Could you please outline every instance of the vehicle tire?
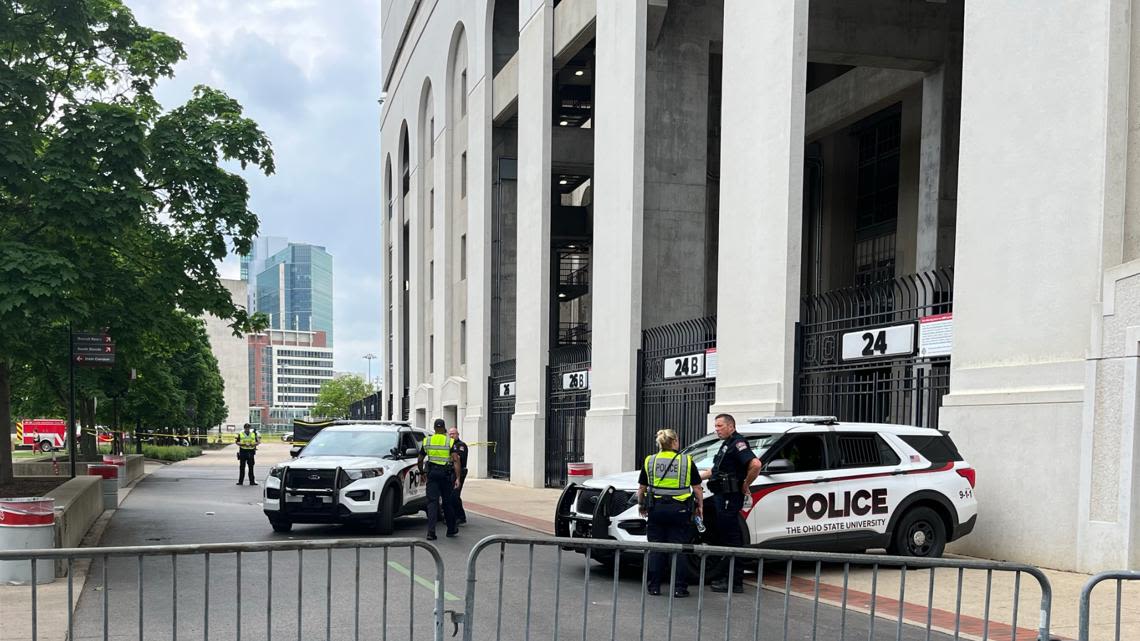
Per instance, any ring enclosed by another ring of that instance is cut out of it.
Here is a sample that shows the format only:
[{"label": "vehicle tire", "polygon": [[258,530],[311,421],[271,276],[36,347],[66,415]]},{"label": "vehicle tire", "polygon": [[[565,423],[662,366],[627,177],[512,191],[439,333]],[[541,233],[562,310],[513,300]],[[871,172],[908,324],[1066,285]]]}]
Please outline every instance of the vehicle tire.
[{"label": "vehicle tire", "polygon": [[46,440],[39,443],[39,449],[43,452],[52,452],[54,448],[51,442]]},{"label": "vehicle tire", "polygon": [[270,521],[273,531],[279,533],[287,533],[292,530],[293,524],[291,521],[276,519],[271,519]]},{"label": "vehicle tire", "polygon": [[383,492],[376,517],[374,528],[377,533],[381,535],[389,535],[393,533],[396,508],[395,499],[395,493],[390,487]]},{"label": "vehicle tire", "polygon": [[902,556],[937,558],[941,557],[947,541],[946,527],[940,515],[929,507],[916,507],[903,514],[898,523],[892,537],[892,544],[888,551],[892,554]]}]

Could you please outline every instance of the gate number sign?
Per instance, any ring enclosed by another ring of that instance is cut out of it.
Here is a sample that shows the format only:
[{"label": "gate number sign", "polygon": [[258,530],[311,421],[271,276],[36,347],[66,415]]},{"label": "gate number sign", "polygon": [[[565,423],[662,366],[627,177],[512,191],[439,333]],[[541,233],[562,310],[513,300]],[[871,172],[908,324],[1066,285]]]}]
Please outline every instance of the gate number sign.
[{"label": "gate number sign", "polygon": [[499,383],[499,397],[511,397],[515,396],[515,381]]},{"label": "gate number sign", "polygon": [[664,359],[664,370],[663,375],[664,379],[695,377],[703,377],[705,374],[705,352],[675,357],[668,357]]},{"label": "gate number sign", "polygon": [[562,388],[565,390],[582,390],[589,389],[589,370],[585,370],[568,373],[562,375]]},{"label": "gate number sign", "polygon": [[854,361],[892,356],[913,354],[915,350],[915,324],[909,323],[902,325],[872,328],[843,333],[842,338],[842,361]]}]

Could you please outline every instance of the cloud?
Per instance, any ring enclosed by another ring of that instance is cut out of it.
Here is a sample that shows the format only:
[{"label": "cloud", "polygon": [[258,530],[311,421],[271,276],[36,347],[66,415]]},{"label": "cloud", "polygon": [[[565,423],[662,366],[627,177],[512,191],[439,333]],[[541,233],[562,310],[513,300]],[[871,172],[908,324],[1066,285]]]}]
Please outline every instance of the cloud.
[{"label": "cloud", "polygon": [[[361,356],[382,350],[380,162],[378,97],[380,84],[380,3],[373,0],[259,0],[250,3],[228,0],[129,0],[139,22],[183,40],[189,59],[176,68],[176,77],[159,85],[158,97],[167,108],[184,102],[195,84],[207,84],[226,92],[244,105],[247,115],[259,123],[273,142],[278,173],[269,177],[246,171],[251,191],[251,209],[260,216],[262,233],[325,246],[334,257],[335,366],[339,370],[365,373],[369,364]],[[222,274],[236,278],[239,263],[232,257],[222,262]],[[372,361],[373,376],[378,375],[380,360]]]}]

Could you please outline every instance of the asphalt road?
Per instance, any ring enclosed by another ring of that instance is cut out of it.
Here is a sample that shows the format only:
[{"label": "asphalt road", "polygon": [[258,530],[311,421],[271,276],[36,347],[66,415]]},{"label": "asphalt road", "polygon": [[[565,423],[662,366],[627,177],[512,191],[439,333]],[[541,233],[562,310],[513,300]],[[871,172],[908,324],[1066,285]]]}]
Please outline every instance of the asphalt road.
[{"label": "asphalt road", "polygon": [[[244,553],[239,561],[235,554],[112,559],[94,562],[76,614],[76,639],[104,639],[104,607],[108,639],[306,639],[431,639],[435,566],[427,551],[401,548],[274,553]],[[727,639],[839,639],[842,624],[849,639],[897,639],[899,631],[893,622],[878,619],[871,637],[868,616],[792,597],[786,604],[783,594],[746,588],[744,595],[733,595],[730,609],[725,595],[694,589],[692,598],[642,597],[640,566],[624,566],[615,579],[613,570],[550,546],[493,545],[478,557],[472,628],[475,639],[694,639],[699,625],[704,639],[725,638],[726,611],[730,611]],[[358,537],[380,542],[385,538],[336,526],[296,526],[290,535],[274,534],[259,507],[260,488],[235,485],[236,463],[231,453],[224,452],[195,461],[164,467],[139,484],[112,518],[100,545],[109,546],[218,543],[281,540],[313,540]],[[494,534],[533,536],[533,532],[474,514],[456,539],[441,538],[435,543],[444,565],[445,609],[463,612],[467,558],[477,541]],[[426,519],[421,515],[397,519],[395,537],[423,537]],[[904,625],[901,639],[927,639],[926,631]],[[143,587],[141,611],[139,589],[140,567]],[[260,463],[258,473],[264,475],[268,465]]]}]

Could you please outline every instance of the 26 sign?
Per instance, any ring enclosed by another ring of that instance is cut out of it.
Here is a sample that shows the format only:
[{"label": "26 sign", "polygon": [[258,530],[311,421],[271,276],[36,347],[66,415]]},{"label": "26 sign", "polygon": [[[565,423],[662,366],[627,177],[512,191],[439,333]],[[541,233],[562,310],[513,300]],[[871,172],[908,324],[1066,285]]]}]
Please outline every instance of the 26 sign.
[{"label": "26 sign", "polygon": [[696,377],[701,377],[705,376],[705,352],[699,353],[673,357],[668,357],[664,359],[664,368],[663,377],[666,379]]},{"label": "26 sign", "polygon": [[842,361],[854,361],[913,354],[915,350],[915,325],[911,323],[900,325],[870,328],[842,334]]},{"label": "26 sign", "polygon": [[585,370],[563,374],[561,387],[565,390],[582,390],[589,389],[589,370]]}]

